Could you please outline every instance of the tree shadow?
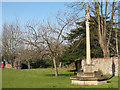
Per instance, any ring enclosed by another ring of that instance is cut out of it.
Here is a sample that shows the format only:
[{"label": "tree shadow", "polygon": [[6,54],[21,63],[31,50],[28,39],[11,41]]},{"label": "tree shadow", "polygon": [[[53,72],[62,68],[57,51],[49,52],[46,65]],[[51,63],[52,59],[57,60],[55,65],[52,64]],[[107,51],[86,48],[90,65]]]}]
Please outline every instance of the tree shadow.
[{"label": "tree shadow", "polygon": [[[75,74],[58,74],[58,76],[62,76],[67,77],[73,76]],[[56,75],[54,74],[46,74],[46,76],[52,76],[52,77]]]},{"label": "tree shadow", "polygon": [[108,78],[108,80],[112,79],[115,75],[115,64],[113,58],[112,60],[112,76]]},{"label": "tree shadow", "polygon": [[75,70],[69,70],[69,72],[77,72],[76,68]]},{"label": "tree shadow", "polygon": [[107,81],[107,83],[111,83],[111,81]]},{"label": "tree shadow", "polygon": [[78,72],[82,72],[84,71],[80,69],[78,70],[74,69],[76,70],[69,70],[69,72],[73,72],[75,76],[76,75],[77,75]]}]

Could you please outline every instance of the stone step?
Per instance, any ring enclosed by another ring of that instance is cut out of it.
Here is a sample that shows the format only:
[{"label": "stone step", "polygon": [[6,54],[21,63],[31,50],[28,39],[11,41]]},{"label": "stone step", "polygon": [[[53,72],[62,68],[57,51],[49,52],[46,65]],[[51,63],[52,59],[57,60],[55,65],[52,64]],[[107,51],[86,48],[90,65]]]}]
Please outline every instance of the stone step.
[{"label": "stone step", "polygon": [[78,74],[77,72],[77,77],[95,77],[95,73],[89,73],[79,72]]},{"label": "stone step", "polygon": [[103,81],[108,79],[108,77],[107,76],[95,77],[83,77],[71,76],[70,79],[73,80],[86,81]]}]

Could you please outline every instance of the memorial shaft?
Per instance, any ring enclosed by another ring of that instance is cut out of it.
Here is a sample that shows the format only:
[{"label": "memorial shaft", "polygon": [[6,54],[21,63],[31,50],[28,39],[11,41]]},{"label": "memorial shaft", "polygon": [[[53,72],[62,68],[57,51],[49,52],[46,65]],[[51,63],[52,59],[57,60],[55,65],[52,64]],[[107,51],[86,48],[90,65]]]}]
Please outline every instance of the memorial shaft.
[{"label": "memorial shaft", "polygon": [[90,12],[88,8],[88,3],[87,1],[86,12],[86,16],[85,14],[86,20],[86,62],[87,64],[91,64],[91,60],[90,49],[90,35],[89,24],[90,16]]}]

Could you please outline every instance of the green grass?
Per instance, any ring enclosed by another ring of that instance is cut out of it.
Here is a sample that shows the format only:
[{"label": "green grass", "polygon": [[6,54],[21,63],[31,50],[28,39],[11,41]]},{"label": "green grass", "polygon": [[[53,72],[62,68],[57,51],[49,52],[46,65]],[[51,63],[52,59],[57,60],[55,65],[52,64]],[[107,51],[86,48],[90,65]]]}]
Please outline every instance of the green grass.
[{"label": "green grass", "polygon": [[64,69],[59,69],[59,76],[56,78],[54,75],[54,69],[50,68],[45,68],[47,69],[24,69],[20,70],[12,69],[3,69],[2,72],[2,88],[118,88],[118,77],[113,77],[113,78],[109,80],[108,79],[109,83],[101,85],[73,85],[71,83],[70,76],[74,75],[72,71],[71,73],[70,70]]}]

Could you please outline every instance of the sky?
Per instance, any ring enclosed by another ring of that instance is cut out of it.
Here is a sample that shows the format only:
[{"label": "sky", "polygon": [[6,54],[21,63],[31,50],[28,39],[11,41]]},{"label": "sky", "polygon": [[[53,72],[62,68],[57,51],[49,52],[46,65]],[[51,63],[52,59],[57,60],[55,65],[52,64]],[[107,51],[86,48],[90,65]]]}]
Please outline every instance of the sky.
[{"label": "sky", "polygon": [[65,6],[65,2],[3,2],[1,3],[0,1],[0,13],[3,13],[0,16],[0,21],[1,19],[2,17],[2,23],[0,22],[0,40],[2,37],[2,25],[6,22],[10,24],[11,23],[17,22],[16,21],[17,18],[19,24],[23,27],[26,22],[30,20],[30,21],[33,20],[40,20],[47,19],[49,16],[56,15],[56,13],[60,10],[64,11],[65,10],[68,8]]},{"label": "sky", "polygon": [[25,22],[29,20],[34,18],[37,19],[44,19],[50,16],[51,14],[51,13],[55,15],[55,12],[56,14],[58,10],[64,10],[66,9],[65,2],[3,2],[2,5],[2,20],[3,24],[5,22],[13,22],[17,19],[16,18],[19,20],[21,21],[19,22]]},{"label": "sky", "polygon": [[[56,13],[60,10],[64,11],[69,9],[67,7],[65,4],[69,2],[2,2],[2,25],[5,22],[11,23],[16,21],[16,19],[19,20],[20,24],[24,25],[26,22],[32,19],[39,20],[47,19],[49,16],[56,15]],[[0,32],[1,34],[1,29]]]}]

